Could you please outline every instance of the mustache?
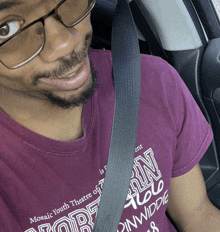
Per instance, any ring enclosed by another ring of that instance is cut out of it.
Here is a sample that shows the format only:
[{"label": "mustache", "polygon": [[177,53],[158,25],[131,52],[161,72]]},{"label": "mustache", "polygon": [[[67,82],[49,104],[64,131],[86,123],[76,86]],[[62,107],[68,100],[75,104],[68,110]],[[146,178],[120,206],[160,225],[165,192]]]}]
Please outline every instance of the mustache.
[{"label": "mustache", "polygon": [[62,57],[57,60],[58,61],[60,65],[56,69],[49,71],[39,72],[34,75],[32,79],[34,85],[37,85],[38,79],[43,77],[43,78],[58,77],[62,76],[66,73],[72,69],[77,65],[83,62],[83,61],[87,56],[90,49],[90,46],[92,38],[92,32],[91,32],[86,35],[85,40],[83,47],[80,52],[76,53],[77,52],[73,51],[69,54],[68,58],[66,57]]}]

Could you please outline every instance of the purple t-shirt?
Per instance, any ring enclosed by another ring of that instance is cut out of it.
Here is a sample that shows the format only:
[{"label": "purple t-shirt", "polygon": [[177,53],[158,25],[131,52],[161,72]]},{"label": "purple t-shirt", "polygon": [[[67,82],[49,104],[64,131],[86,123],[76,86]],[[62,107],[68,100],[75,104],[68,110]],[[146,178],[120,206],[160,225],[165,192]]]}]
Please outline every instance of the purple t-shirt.
[{"label": "purple t-shirt", "polygon": [[[13,120],[1,111],[0,118],[0,231],[5,232],[87,232],[92,231],[98,207],[110,144],[114,105],[114,90],[112,76],[111,51],[90,50],[90,55],[94,68],[98,73],[99,86],[91,99],[85,104],[83,112],[83,120],[84,138],[71,142],[56,141],[42,136],[29,130]],[[119,227],[117,232],[126,232],[135,231],[142,232],[175,231],[165,214],[169,193],[170,179],[184,174],[191,170],[199,161],[208,147],[212,139],[212,131],[185,85],[175,70],[168,64],[160,58],[141,54],[142,69],[141,92],[137,140],[133,172],[128,196]]]}]

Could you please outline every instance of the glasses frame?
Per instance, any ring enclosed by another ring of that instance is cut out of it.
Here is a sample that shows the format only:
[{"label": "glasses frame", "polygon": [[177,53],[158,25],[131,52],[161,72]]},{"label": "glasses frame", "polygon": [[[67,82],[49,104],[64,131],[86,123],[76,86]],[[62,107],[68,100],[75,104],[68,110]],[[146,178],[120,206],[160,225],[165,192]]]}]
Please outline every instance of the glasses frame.
[{"label": "glasses frame", "polygon": [[[0,45],[0,47],[4,45],[6,43],[14,38],[19,34],[36,23],[38,22],[42,22],[44,28],[45,23],[44,22],[47,18],[54,14],[54,17],[62,23],[65,27],[70,28],[74,27],[75,26],[85,19],[87,17],[94,7],[96,3],[96,0],[91,0],[91,3],[84,15],[71,25],[67,25],[63,22],[61,18],[58,14],[58,8],[67,0],[62,0],[52,11],[36,20],[26,26],[18,31],[11,37],[5,41]],[[2,61],[0,61],[3,65],[10,69],[15,69],[20,67],[24,65],[34,58],[42,51],[45,44],[45,41],[46,39],[44,34],[44,40],[43,45],[38,49],[39,50],[32,55],[34,56],[32,56],[25,61],[13,67],[9,67],[5,65]]]}]

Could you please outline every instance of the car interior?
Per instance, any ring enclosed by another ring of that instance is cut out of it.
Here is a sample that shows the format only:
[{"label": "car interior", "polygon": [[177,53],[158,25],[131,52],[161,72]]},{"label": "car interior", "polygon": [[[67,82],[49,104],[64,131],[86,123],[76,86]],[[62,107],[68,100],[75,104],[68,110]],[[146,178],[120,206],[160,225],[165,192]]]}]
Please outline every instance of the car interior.
[{"label": "car interior", "polygon": [[[213,130],[214,138],[209,148],[200,162],[200,166],[204,177],[209,198],[214,205],[220,209],[220,173],[219,169],[220,149],[220,80],[219,76],[220,70],[220,25],[219,18],[214,7],[212,0],[132,0],[128,2],[137,28],[140,50],[141,54],[148,54],[162,57],[177,70],[190,91]],[[116,5],[115,0],[97,0],[96,5],[92,12],[91,19],[93,30],[93,38],[91,46],[94,49],[102,49],[111,50],[111,37],[112,21]]]}]

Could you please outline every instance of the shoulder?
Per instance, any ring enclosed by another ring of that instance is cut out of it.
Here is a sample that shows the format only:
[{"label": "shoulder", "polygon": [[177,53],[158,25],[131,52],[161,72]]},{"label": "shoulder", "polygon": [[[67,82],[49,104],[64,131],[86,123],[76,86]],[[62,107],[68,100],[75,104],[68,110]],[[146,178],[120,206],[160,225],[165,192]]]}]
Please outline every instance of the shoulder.
[{"label": "shoulder", "polygon": [[[142,79],[146,80],[152,78],[156,81],[160,79],[164,81],[168,81],[168,80],[172,79],[172,76],[178,76],[177,72],[176,71],[169,63],[162,59],[162,58],[150,55],[145,54],[141,54],[141,69]],[[91,60],[94,67],[98,70],[105,70],[109,71],[109,67],[112,71],[112,54],[110,50],[103,50],[91,49],[89,52],[89,56]],[[164,77],[168,77],[169,75],[169,78],[162,78]]]},{"label": "shoulder", "polygon": [[[173,105],[176,102],[172,100],[181,92],[187,95],[189,94],[186,87],[181,78],[175,69],[167,62],[161,58],[151,55],[141,54],[141,99],[145,102],[153,101],[163,106],[165,101],[165,105],[169,108],[169,104]],[[109,89],[111,86],[111,90],[113,90],[112,67],[112,56],[111,51],[107,50],[101,50],[91,49],[89,52],[89,56],[92,63],[94,69],[98,74],[99,89]]]},{"label": "shoulder", "polygon": [[[141,95],[143,98],[147,98],[146,93],[146,89],[150,95],[162,96],[166,95],[166,97],[172,99],[177,93],[177,95],[181,92],[186,95],[190,94],[188,90],[183,81],[176,70],[167,62],[161,58],[151,55],[141,54]],[[106,86],[106,83],[110,84],[110,81],[113,85],[112,78],[112,56],[111,51],[107,50],[101,50],[91,49],[89,52],[89,56],[93,66],[94,70],[97,71],[99,84]]]},{"label": "shoulder", "polygon": [[109,50],[104,50],[90,49],[89,54],[90,60],[92,61],[93,65],[101,67],[99,66],[104,63],[105,64],[108,66],[111,66],[112,64],[112,58],[111,51]]},{"label": "shoulder", "polygon": [[145,85],[154,89],[154,91],[158,89],[161,93],[166,89],[167,90],[172,90],[172,94],[174,94],[175,90],[181,82],[183,82],[177,71],[166,61],[159,57],[154,56],[150,55],[141,54],[141,71],[142,85]]}]

